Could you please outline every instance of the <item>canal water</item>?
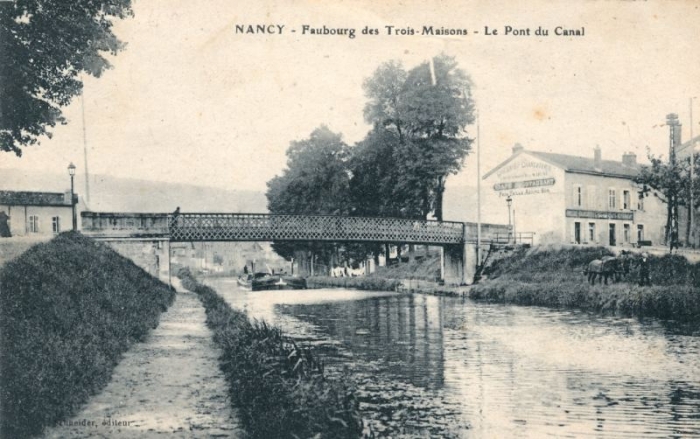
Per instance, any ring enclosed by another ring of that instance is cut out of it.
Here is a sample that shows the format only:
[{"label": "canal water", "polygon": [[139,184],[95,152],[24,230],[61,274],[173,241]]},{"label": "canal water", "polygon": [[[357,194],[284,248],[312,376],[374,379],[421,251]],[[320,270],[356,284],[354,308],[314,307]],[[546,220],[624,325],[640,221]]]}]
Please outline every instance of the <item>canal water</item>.
[{"label": "canal water", "polygon": [[221,279],[208,281],[233,307],[246,311],[249,316],[277,325],[288,335],[319,349],[331,373],[345,370],[355,382],[366,427],[378,437],[516,438],[535,437],[653,438],[700,437],[700,324],[682,325],[651,319],[615,318],[570,311],[476,303],[467,299],[335,289],[271,292],[253,292],[239,288],[235,280]]}]

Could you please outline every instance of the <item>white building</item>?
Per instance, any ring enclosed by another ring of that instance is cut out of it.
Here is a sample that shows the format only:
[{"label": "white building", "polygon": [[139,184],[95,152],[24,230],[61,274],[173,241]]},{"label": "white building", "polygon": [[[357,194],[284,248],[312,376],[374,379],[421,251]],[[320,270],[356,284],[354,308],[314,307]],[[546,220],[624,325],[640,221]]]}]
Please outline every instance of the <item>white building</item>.
[{"label": "white building", "polygon": [[[655,196],[643,197],[638,186],[632,181],[640,170],[634,153],[624,153],[621,161],[603,160],[601,150],[597,147],[592,158],[525,150],[521,145],[515,144],[511,157],[483,176],[485,184],[482,221],[494,223],[509,223],[509,217],[515,233],[535,232],[535,244],[558,243],[567,243],[587,245],[632,246],[639,243],[657,245],[663,244],[665,234],[666,208]],[[510,197],[511,201],[510,212],[507,201]]]},{"label": "white building", "polygon": [[63,193],[45,192],[10,191],[0,191],[0,221],[7,221],[11,236],[48,237],[72,229],[72,210],[70,196],[70,192]]}]

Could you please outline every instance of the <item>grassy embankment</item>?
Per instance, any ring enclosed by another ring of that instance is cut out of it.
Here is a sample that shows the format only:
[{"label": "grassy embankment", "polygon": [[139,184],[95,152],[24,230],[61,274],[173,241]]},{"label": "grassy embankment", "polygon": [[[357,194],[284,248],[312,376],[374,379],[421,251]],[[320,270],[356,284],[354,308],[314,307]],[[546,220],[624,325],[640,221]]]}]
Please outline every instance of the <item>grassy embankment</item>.
[{"label": "grassy embankment", "polygon": [[207,324],[214,333],[214,340],[223,353],[220,359],[221,367],[229,384],[231,400],[237,411],[245,431],[253,438],[358,438],[362,432],[362,424],[353,390],[345,380],[326,378],[322,365],[308,349],[301,348],[275,328],[261,322],[252,323],[244,313],[233,309],[212,289],[197,282],[186,269],[181,269],[178,274],[186,288],[197,293],[206,309]]},{"label": "grassy embankment", "polygon": [[67,232],[49,242],[36,245],[17,258],[6,263],[0,270],[0,437],[15,438],[29,437],[40,433],[44,427],[53,425],[74,415],[80,406],[109,382],[112,372],[122,354],[135,342],[143,340],[147,333],[158,324],[159,316],[174,301],[174,292],[164,284],[106,246],[74,232]]},{"label": "grassy embankment", "polygon": [[518,250],[512,254],[496,261],[484,270],[487,280],[469,289],[469,298],[494,302],[555,307],[568,307],[624,315],[648,316],[685,320],[700,319],[700,263],[691,264],[684,257],[675,255],[649,256],[652,286],[638,286],[638,275],[636,262],[640,256],[634,256],[631,272],[618,283],[589,285],[583,272],[588,262],[610,252],[604,248],[533,248]]}]

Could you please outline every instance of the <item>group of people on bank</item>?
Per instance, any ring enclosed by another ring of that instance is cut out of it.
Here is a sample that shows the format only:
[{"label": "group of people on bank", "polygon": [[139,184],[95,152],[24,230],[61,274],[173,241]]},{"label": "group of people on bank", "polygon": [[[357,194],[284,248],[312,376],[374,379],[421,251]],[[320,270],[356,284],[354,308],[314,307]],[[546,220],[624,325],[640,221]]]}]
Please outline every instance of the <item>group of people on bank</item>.
[{"label": "group of people on bank", "polygon": [[584,272],[587,276],[590,284],[595,284],[595,280],[607,284],[609,280],[616,282],[622,280],[623,276],[628,277],[633,271],[633,263],[636,265],[637,279],[640,286],[651,286],[649,254],[644,251],[639,258],[632,256],[631,252],[623,250],[619,256],[603,256],[590,262]]}]

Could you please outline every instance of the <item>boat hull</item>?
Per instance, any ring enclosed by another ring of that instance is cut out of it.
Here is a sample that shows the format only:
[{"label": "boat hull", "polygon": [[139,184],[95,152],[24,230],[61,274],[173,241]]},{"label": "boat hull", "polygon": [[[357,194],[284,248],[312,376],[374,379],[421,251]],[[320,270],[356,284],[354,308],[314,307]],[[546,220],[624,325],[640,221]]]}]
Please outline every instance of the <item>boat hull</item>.
[{"label": "boat hull", "polygon": [[286,290],[305,289],[307,288],[306,279],[298,277],[284,276],[269,276],[259,279],[254,279],[251,286],[253,291],[274,290]]}]

